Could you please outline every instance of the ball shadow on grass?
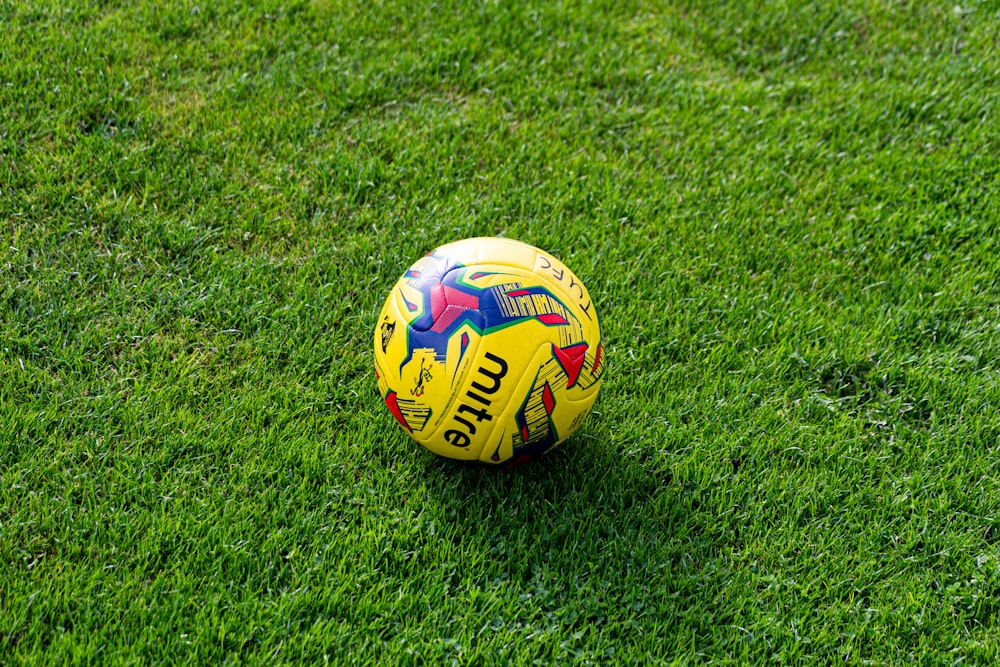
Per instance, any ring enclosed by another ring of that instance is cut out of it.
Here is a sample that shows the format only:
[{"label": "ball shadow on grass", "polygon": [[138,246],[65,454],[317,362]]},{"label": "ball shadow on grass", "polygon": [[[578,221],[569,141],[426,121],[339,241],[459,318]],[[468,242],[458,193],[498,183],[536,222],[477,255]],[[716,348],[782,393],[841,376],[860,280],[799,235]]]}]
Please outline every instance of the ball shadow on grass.
[{"label": "ball shadow on grass", "polygon": [[[481,580],[463,582],[484,585],[533,598],[528,613],[543,614],[574,626],[585,624],[622,628],[656,627],[658,632],[675,625],[670,619],[688,618],[685,632],[691,632],[690,618],[696,608],[715,607],[726,585],[725,562],[716,546],[705,536],[695,494],[674,481],[669,473],[652,471],[637,459],[620,457],[618,447],[578,433],[565,444],[529,463],[506,469],[473,468],[428,456],[424,473],[432,503],[456,525],[452,535],[457,552],[482,555]],[[708,613],[705,619],[720,618],[718,613]]]}]

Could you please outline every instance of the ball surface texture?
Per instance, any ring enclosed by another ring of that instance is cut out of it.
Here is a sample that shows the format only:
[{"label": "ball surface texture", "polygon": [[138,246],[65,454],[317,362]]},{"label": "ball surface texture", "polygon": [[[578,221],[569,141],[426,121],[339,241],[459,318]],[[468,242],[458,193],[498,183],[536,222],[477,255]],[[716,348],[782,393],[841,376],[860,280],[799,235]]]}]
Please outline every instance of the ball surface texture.
[{"label": "ball surface texture", "polygon": [[495,464],[524,461],[557,445],[570,436],[588,414],[598,394],[605,366],[598,313],[585,286],[564,264],[546,252],[525,243],[501,238],[472,238],[441,246],[414,263],[396,283],[383,306],[373,336],[378,390],[393,417],[412,438],[431,451],[449,458]]}]

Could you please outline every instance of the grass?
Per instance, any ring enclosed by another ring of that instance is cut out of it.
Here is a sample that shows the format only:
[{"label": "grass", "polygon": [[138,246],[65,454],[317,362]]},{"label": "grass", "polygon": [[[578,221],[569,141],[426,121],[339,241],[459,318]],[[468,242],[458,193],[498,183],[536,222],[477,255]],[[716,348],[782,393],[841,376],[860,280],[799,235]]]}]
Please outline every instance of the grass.
[{"label": "grass", "polygon": [[[0,0],[0,664],[462,664],[986,664],[1000,660],[1000,269],[996,231],[1000,220],[1000,6],[995,2],[583,2],[136,2]],[[406,266],[437,244],[471,235],[504,235],[535,243],[563,259],[585,280],[602,314],[610,366],[595,413],[568,443],[536,463],[498,473],[438,460],[407,440],[375,395],[370,346],[375,317],[388,289]]]}]

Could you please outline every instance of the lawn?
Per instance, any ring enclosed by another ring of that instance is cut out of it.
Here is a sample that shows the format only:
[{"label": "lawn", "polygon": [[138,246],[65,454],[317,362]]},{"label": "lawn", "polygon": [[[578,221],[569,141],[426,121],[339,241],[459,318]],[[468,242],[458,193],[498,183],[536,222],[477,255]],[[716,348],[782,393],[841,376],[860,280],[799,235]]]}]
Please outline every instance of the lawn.
[{"label": "lawn", "polygon": [[[0,0],[0,664],[610,665],[615,664],[989,664],[1000,658],[1000,3],[869,0],[835,2],[595,1],[195,2]],[[538,245],[564,260],[588,286],[603,322],[608,369],[595,411],[570,440],[536,462],[504,470],[467,467],[436,457],[407,439],[376,392],[371,345],[378,310],[406,266],[439,244],[476,235],[507,236]]]}]

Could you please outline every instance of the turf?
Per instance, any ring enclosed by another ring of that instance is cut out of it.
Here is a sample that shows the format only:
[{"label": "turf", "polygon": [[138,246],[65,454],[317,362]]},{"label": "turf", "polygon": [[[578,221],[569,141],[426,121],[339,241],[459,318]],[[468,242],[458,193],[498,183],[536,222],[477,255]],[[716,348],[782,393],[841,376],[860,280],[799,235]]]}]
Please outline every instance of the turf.
[{"label": "turf", "polygon": [[[146,2],[0,0],[0,664],[602,664],[984,664],[1000,660],[1000,245],[1000,5],[996,2],[638,2]],[[504,471],[473,469],[438,459],[409,441],[375,394],[370,341],[381,301],[406,266],[438,244],[472,235],[503,235],[534,243],[562,258],[586,282],[602,315],[609,369],[595,412],[571,440],[536,463]]]}]

